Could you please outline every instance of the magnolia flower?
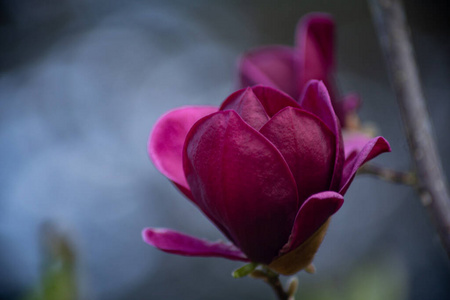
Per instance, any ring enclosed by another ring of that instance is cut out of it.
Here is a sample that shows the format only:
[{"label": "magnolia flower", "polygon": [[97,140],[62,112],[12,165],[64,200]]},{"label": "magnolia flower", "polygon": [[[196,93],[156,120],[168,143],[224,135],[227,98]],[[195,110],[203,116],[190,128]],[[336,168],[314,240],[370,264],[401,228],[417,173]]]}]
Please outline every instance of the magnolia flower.
[{"label": "magnolia flower", "polygon": [[261,84],[279,89],[287,93],[292,97],[299,100],[302,92],[307,82],[312,79],[322,80],[328,89],[334,109],[343,127],[347,127],[347,116],[359,106],[359,98],[354,94],[347,95],[344,99],[340,99],[334,83],[333,75],[335,67],[334,48],[334,21],[329,15],[321,13],[311,13],[301,19],[297,26],[295,38],[295,47],[291,47],[279,45],[268,46],[255,49],[244,54],[240,60],[238,69],[241,88],[257,84]]},{"label": "magnolia flower", "polygon": [[219,108],[206,106],[186,106],[168,112],[158,120],[149,138],[148,151],[154,165],[212,221],[231,243],[210,242],[168,229],[147,228],[143,232],[144,241],[155,247],[170,253],[193,256],[213,256],[265,264],[281,274],[292,274],[308,266],[311,262],[323,238],[330,218],[343,204],[343,197],[360,166],[380,153],[390,151],[388,142],[382,137],[374,138],[364,145],[355,144],[345,160],[341,131],[325,85],[319,81],[310,81],[299,103],[285,93],[269,87],[259,86],[242,89],[229,96]]}]

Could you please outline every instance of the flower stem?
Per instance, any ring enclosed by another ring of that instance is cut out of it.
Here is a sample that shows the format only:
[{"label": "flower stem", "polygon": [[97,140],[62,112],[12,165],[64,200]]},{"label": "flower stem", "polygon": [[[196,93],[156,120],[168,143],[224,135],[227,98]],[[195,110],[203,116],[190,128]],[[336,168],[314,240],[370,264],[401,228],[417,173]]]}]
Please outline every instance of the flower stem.
[{"label": "flower stem", "polygon": [[289,296],[288,295],[284,290],[282,285],[279,279],[279,276],[275,276],[277,277],[271,277],[266,281],[272,288],[277,295],[279,300],[288,300]]},{"label": "flower stem", "polygon": [[391,169],[370,164],[367,164],[359,169],[358,174],[369,174],[374,175],[384,180],[396,183],[413,186],[417,186],[417,180],[416,176],[414,172],[404,172]]},{"label": "flower stem", "polygon": [[267,268],[263,268],[262,270],[256,270],[251,273],[250,276],[254,278],[261,279],[270,285],[273,290],[277,296],[279,300],[293,300],[296,289],[296,288],[292,289],[290,287],[289,291],[285,291],[281,282],[279,278],[279,274],[274,272],[271,270]]},{"label": "flower stem", "polygon": [[384,53],[393,88],[396,94],[406,131],[411,151],[417,170],[420,197],[424,206],[428,209],[430,216],[434,222],[443,246],[450,259],[450,197],[446,179],[443,172],[441,160],[438,153],[430,119],[427,110],[415,60],[413,56],[413,49],[408,32],[408,27],[403,7],[400,0],[370,0],[374,24],[377,30],[381,47]]}]

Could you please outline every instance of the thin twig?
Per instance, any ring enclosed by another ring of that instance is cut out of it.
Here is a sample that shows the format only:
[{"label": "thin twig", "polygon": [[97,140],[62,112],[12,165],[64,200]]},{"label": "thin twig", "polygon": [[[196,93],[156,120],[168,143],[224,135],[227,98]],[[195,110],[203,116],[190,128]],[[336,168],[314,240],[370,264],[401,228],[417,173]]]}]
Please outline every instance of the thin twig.
[{"label": "thin twig", "polygon": [[415,173],[411,172],[404,172],[391,169],[371,164],[366,164],[358,170],[358,174],[369,174],[374,175],[384,180],[396,183],[413,186],[417,186],[417,179]]},{"label": "thin twig", "polygon": [[416,165],[420,189],[420,195],[423,205],[427,208],[439,234],[443,246],[450,259],[450,199],[445,177],[442,168],[442,164],[437,149],[418,74],[417,66],[413,57],[413,49],[408,32],[408,28],[401,0],[370,0],[372,10],[373,20],[377,30],[381,46],[384,52],[391,80],[401,111],[411,151]]}]

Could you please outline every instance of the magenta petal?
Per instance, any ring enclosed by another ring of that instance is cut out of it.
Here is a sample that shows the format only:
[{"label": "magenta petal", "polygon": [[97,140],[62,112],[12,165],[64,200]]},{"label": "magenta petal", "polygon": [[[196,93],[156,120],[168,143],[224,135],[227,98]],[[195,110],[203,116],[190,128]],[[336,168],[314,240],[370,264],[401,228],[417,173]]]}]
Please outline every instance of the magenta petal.
[{"label": "magenta petal", "polygon": [[341,187],[339,193],[343,195],[345,194],[357,171],[364,163],[374,158],[380,154],[386,152],[390,152],[391,150],[389,143],[382,137],[377,137],[372,139],[363,147],[359,153],[353,155],[349,155],[345,162],[343,174],[341,182]]},{"label": "magenta petal", "polygon": [[253,92],[259,100],[263,106],[268,116],[272,117],[281,110],[286,107],[291,107],[300,108],[299,104],[291,97],[285,93],[276,89],[269,87],[261,85],[257,85],[252,88]]},{"label": "magenta petal", "polygon": [[322,80],[327,82],[329,74],[334,68],[334,21],[328,14],[312,13],[302,19],[297,28],[296,38],[297,48],[297,53],[300,55],[299,60],[299,79],[298,83],[300,87],[304,86],[306,82],[312,79]]},{"label": "magenta petal", "polygon": [[163,251],[170,253],[189,256],[216,257],[221,257],[233,260],[248,261],[245,255],[237,247],[230,243],[218,242],[211,242],[168,229],[160,228],[145,228],[142,233],[143,240],[147,243]]},{"label": "magenta petal", "polygon": [[300,107],[310,112],[320,118],[332,131],[337,136],[339,132],[339,125],[338,120],[335,114],[327,89],[323,83],[323,82],[316,80],[310,80],[307,84],[300,100]]},{"label": "magenta petal", "polygon": [[226,110],[230,109],[236,111],[246,123],[253,127],[255,130],[259,130],[269,119],[262,104],[253,92],[251,88],[245,88],[247,89],[242,89],[232,94],[225,100],[219,110]]},{"label": "magenta petal", "polygon": [[[217,111],[217,107],[201,106],[186,106],[169,111],[163,115],[156,123],[148,141],[148,151],[150,157],[159,171],[171,180],[177,188],[196,204],[199,205],[193,197],[185,177],[182,160],[183,156],[183,148],[188,132],[195,123],[203,117]],[[232,242],[233,240],[226,229],[212,216],[207,212],[203,212]]]},{"label": "magenta petal", "polygon": [[343,203],[344,199],[340,194],[330,191],[326,191],[313,195],[307,199],[301,207],[297,214],[291,234],[287,243],[281,251],[280,256],[295,249],[308,239],[311,236],[327,221],[329,217],[339,210]]},{"label": "magenta petal", "polygon": [[265,263],[269,263],[288,239],[298,205],[296,185],[288,166],[279,151],[262,135],[244,122],[237,113],[231,110],[217,112],[201,120],[195,124],[189,133],[186,141],[184,153],[184,168],[187,180],[194,196],[200,208],[212,216],[228,230],[234,243],[253,261]]},{"label": "magenta petal", "polygon": [[336,138],[336,154],[335,158],[333,176],[329,189],[332,190],[337,190],[341,180],[344,163],[344,147],[339,122],[332,105],[328,91],[323,82],[315,80],[310,80],[305,88],[300,104],[302,108],[312,113],[321,119],[332,131]]},{"label": "magenta petal", "polygon": [[187,133],[195,122],[201,118],[218,110],[216,107],[204,106],[186,106],[169,111],[165,114],[157,121],[149,138],[148,143],[148,152],[151,159],[158,170],[175,184],[184,194],[190,198],[192,197],[184,173],[182,161],[182,152]]},{"label": "magenta petal", "polygon": [[260,132],[272,142],[282,154],[289,166],[297,184],[299,198],[300,204],[310,196],[321,191],[328,190],[332,178],[334,167],[336,146],[335,144],[336,140],[334,135],[328,127],[317,117],[306,111],[290,107],[287,107],[274,116],[268,123],[261,128]]},{"label": "magenta petal", "polygon": [[293,49],[289,47],[279,46],[268,46],[270,47],[259,48],[244,54],[239,63],[239,77],[241,81],[241,86],[244,87],[252,86],[256,84],[261,84],[273,87],[284,91],[296,99],[300,91],[297,86],[296,72],[295,67],[297,63]]}]

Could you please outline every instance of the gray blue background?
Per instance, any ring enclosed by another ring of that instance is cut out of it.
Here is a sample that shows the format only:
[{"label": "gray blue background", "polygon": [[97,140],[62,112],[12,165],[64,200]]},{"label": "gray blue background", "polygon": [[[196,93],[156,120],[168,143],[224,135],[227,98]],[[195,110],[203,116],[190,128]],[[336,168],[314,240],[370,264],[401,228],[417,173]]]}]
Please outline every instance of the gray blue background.
[{"label": "gray blue background", "polygon": [[[389,85],[383,60],[366,1],[344,1],[205,1],[172,1],[2,0],[0,4],[0,299],[18,299],[39,280],[43,265],[41,238],[43,224],[49,224],[67,236],[74,246],[80,299],[275,299],[269,288],[262,282],[247,278],[236,280],[229,275],[240,263],[213,258],[189,258],[162,253],[143,243],[140,234],[143,227],[169,227],[202,237],[213,239],[223,238],[217,229],[156,170],[147,157],[146,146],[148,135],[156,119],[167,110],[183,105],[201,104],[218,105],[236,88],[236,59],[243,51],[264,44],[293,44],[295,25],[301,16],[312,11],[325,11],[334,15],[337,25],[338,82],[343,92],[357,91],[364,102],[359,114],[365,122],[374,124],[391,145],[394,152],[376,158],[375,163],[401,170],[410,170],[411,164],[397,104]],[[391,299],[449,299],[450,265],[419,199],[412,189],[361,175],[354,182],[346,196],[345,204],[334,217],[326,238],[316,257],[316,275],[300,274],[300,299],[318,299],[323,291],[345,294],[345,286],[353,284],[365,290],[375,289],[373,299],[388,299],[375,296],[390,283],[396,294]],[[445,1],[423,1],[408,1],[406,6],[422,80],[446,174],[450,173],[450,118],[450,65],[449,4]],[[358,277],[370,279],[357,284],[353,283]]]}]

